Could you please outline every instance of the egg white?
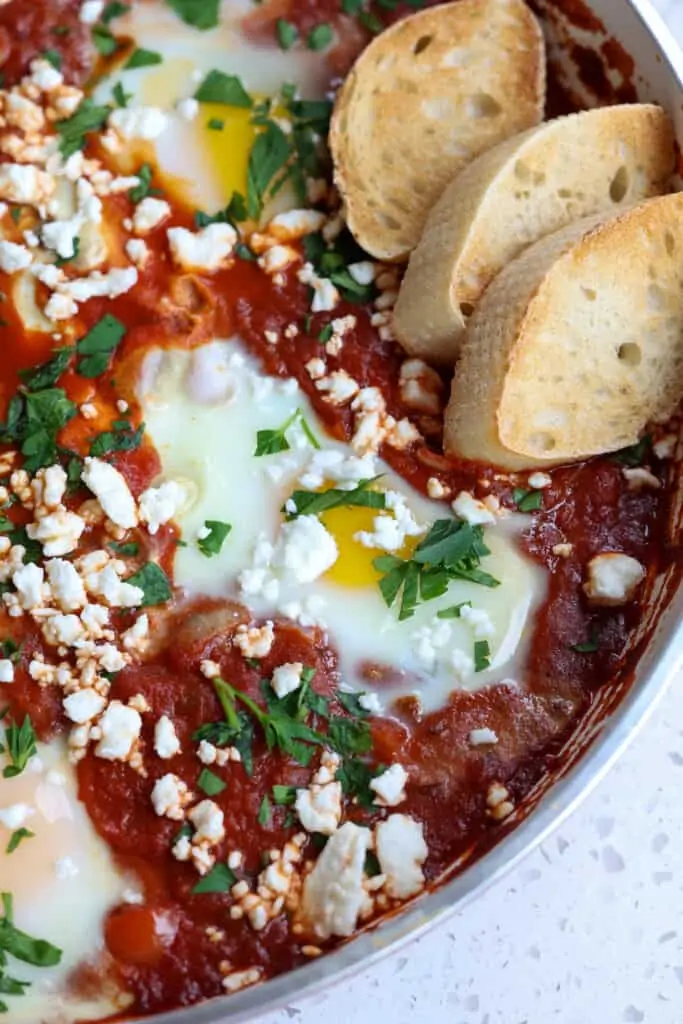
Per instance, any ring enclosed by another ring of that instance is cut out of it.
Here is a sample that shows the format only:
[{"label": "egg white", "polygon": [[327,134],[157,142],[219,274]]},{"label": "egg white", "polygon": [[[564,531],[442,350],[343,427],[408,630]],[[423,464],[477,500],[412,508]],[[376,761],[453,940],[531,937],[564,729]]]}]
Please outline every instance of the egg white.
[{"label": "egg white", "polygon": [[[486,530],[486,542],[492,551],[482,567],[502,582],[493,589],[455,580],[442,598],[419,605],[413,618],[399,623],[395,608],[387,609],[373,572],[363,570],[380,551],[369,551],[348,537],[339,545],[340,557],[350,561],[349,586],[335,582],[333,570],[309,584],[296,583],[282,576],[277,600],[240,595],[238,573],[249,566],[260,537],[275,545],[283,519],[281,507],[297,486],[297,478],[313,452],[303,431],[293,429],[287,436],[293,448],[282,454],[254,457],[257,431],[280,427],[297,408],[302,410],[322,446],[352,454],[349,448],[329,439],[295,380],[279,381],[261,376],[254,361],[244,354],[238,339],[211,342],[192,352],[159,349],[149,354],[143,366],[138,393],[148,431],[161,457],[164,478],[184,481],[191,499],[177,517],[185,544],[175,557],[175,580],[185,591],[242,598],[257,616],[272,616],[297,606],[323,624],[338,651],[344,683],[358,689],[369,689],[360,669],[364,662],[384,665],[394,670],[397,679],[378,694],[386,701],[407,693],[417,693],[426,709],[443,706],[457,682],[450,662],[454,649],[472,657],[474,638],[472,628],[463,620],[434,620],[439,609],[468,601],[488,614],[492,624],[490,668],[467,679],[467,686],[477,687],[514,673],[525,650],[531,615],[544,590],[544,574],[521,553],[514,541],[515,523]],[[380,462],[376,470],[382,474],[382,487],[403,494],[417,522],[426,527],[449,515],[445,506],[427,500]],[[207,559],[196,542],[206,520],[228,521],[233,528],[218,556]],[[419,655],[420,631],[437,623],[444,634],[432,665]],[[353,585],[355,564],[359,566],[359,585]],[[336,515],[355,515],[350,508]]]}]

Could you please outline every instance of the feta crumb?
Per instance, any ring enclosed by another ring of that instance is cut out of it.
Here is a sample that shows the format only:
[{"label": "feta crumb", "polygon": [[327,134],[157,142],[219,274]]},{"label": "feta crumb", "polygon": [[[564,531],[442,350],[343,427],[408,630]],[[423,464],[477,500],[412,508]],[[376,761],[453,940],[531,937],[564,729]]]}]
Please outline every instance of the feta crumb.
[{"label": "feta crumb", "polygon": [[66,856],[56,860],[54,865],[55,877],[60,881],[65,881],[78,876],[80,872],[78,867],[73,858]]},{"label": "feta crumb", "polygon": [[0,683],[8,684],[14,682],[14,664],[10,659],[4,658],[0,660]]},{"label": "feta crumb", "polygon": [[303,515],[283,524],[281,528],[273,558],[273,565],[283,570],[288,579],[298,583],[309,583],[323,575],[336,561],[339,553],[335,539],[326,529],[315,515]]},{"label": "feta crumb", "polygon": [[142,493],[139,500],[139,511],[140,519],[148,524],[148,530],[151,535],[156,534],[160,526],[172,520],[187,501],[187,492],[181,484],[171,480],[163,483],[157,487],[151,487]]},{"label": "feta crumb", "polygon": [[204,840],[212,844],[220,842],[225,834],[223,810],[212,800],[203,800],[190,811],[188,816],[196,831],[194,841],[198,843]]},{"label": "feta crumb", "polygon": [[129,239],[126,243],[125,248],[128,258],[139,268],[144,266],[149,255],[149,248],[143,239]]},{"label": "feta crumb", "polygon": [[300,908],[301,917],[319,938],[326,939],[332,936],[349,937],[354,931],[361,911],[366,903],[367,897],[363,886],[365,858],[370,845],[371,835],[369,829],[347,822],[331,836],[311,872],[305,877]]},{"label": "feta crumb", "polygon": [[587,565],[588,578],[582,587],[591,604],[607,606],[620,606],[632,600],[639,585],[646,575],[646,570],[636,559],[622,553],[604,552],[591,559]]},{"label": "feta crumb", "polygon": [[273,621],[267,621],[262,627],[248,627],[244,625],[240,626],[236,632],[234,642],[245,658],[264,658],[270,653],[274,640]]},{"label": "feta crumb", "polygon": [[176,105],[176,110],[180,117],[189,122],[195,120],[199,114],[200,106],[198,101],[193,97],[188,97],[179,101]]},{"label": "feta crumb", "polygon": [[154,746],[156,754],[163,759],[169,759],[177,755],[181,750],[181,745],[177,735],[173,721],[166,715],[162,715],[158,720],[155,726],[154,741]]},{"label": "feta crumb", "polygon": [[496,732],[486,727],[470,730],[469,737],[469,744],[474,747],[482,745],[494,745],[498,743],[498,737]]},{"label": "feta crumb", "polygon": [[298,689],[301,684],[301,677],[304,665],[300,662],[294,663],[285,663],[277,667],[273,673],[271,683],[272,687],[278,698],[282,698]]},{"label": "feta crumb", "polygon": [[428,848],[424,839],[422,824],[407,815],[393,814],[376,826],[375,833],[376,852],[382,873],[387,877],[384,888],[388,895],[397,899],[405,899],[414,895],[422,889],[425,881],[422,866],[428,855]]},{"label": "feta crumb", "polygon": [[483,525],[495,523],[495,517],[483,503],[475,498],[470,492],[465,491],[461,491],[451,505],[454,512],[459,518],[471,525]]},{"label": "feta crumb", "polygon": [[533,489],[543,489],[549,487],[552,483],[552,479],[548,474],[541,472],[535,472],[530,474],[527,481],[529,486]]},{"label": "feta crumb", "polygon": [[140,735],[142,724],[142,720],[139,712],[126,706],[119,701],[115,700],[110,703],[98,723],[101,731],[101,737],[95,750],[96,755],[103,759],[127,761]]},{"label": "feta crumb", "polygon": [[230,256],[237,241],[237,234],[231,225],[218,223],[209,225],[198,232],[194,233],[184,228],[178,227],[170,228],[167,233],[171,253],[175,261],[184,268],[211,271],[218,270],[225,260]]},{"label": "feta crumb", "polygon": [[370,714],[380,714],[382,710],[382,706],[378,696],[376,693],[364,693],[359,696],[359,705]]},{"label": "feta crumb", "polygon": [[87,723],[101,714],[106,705],[106,700],[103,696],[92,689],[81,689],[65,697],[63,701],[64,710],[68,718],[75,723],[81,725]]},{"label": "feta crumb", "polygon": [[448,497],[450,493],[450,488],[442,483],[437,477],[430,477],[427,482],[427,492],[429,497],[435,500],[443,499]]},{"label": "feta crumb", "polygon": [[17,244],[7,241],[0,241],[0,270],[8,274],[13,274],[19,271],[24,270],[32,263],[33,255],[26,246]]},{"label": "feta crumb", "polygon": [[0,808],[0,824],[4,825],[9,831],[14,831],[23,826],[28,819],[35,813],[34,809],[28,805],[23,803],[17,803],[4,808]]},{"label": "feta crumb", "polygon": [[136,207],[133,218],[133,226],[136,234],[145,234],[151,231],[160,225],[171,214],[171,207],[166,201],[151,197],[146,197],[141,200]]},{"label": "feta crumb", "polygon": [[98,458],[86,457],[82,477],[84,483],[96,496],[108,518],[116,525],[126,529],[132,529],[137,523],[135,501],[124,476],[112,465]]},{"label": "feta crumb", "polygon": [[140,107],[115,108],[108,118],[108,126],[113,129],[126,140],[138,138],[151,141],[159,137],[167,127],[169,119],[163,111],[157,108],[140,106]]},{"label": "feta crumb", "polygon": [[157,780],[152,790],[151,799],[155,813],[160,817],[164,817],[177,821],[182,821],[185,816],[185,808],[192,798],[186,783],[174,774],[168,773]]},{"label": "feta crumb", "polygon": [[638,467],[634,468],[624,468],[622,471],[624,476],[628,483],[629,490],[634,490],[636,491],[647,488],[655,490],[661,488],[661,482],[651,471],[643,467]]},{"label": "feta crumb", "polygon": [[105,0],[84,0],[79,15],[79,19],[83,24],[92,25],[99,21],[105,6]]},{"label": "feta crumb", "polygon": [[369,785],[376,795],[374,803],[380,806],[391,807],[396,806],[406,799],[405,787],[408,777],[406,770],[399,764],[393,764],[380,775],[371,780]]}]

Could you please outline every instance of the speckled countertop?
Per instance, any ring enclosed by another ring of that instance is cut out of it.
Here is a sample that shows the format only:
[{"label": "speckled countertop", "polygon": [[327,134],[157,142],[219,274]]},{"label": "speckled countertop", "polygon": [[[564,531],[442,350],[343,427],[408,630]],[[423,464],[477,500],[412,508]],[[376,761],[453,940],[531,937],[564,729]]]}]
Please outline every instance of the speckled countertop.
[{"label": "speckled countertop", "polygon": [[[527,858],[522,865],[465,910],[377,966],[322,995],[290,1005],[257,1021],[262,1024],[371,1024],[380,1012],[385,1024],[663,1024],[683,1024],[683,679],[675,682],[650,721],[617,766],[560,831]],[[683,44],[683,0],[658,0],[657,6]]]}]

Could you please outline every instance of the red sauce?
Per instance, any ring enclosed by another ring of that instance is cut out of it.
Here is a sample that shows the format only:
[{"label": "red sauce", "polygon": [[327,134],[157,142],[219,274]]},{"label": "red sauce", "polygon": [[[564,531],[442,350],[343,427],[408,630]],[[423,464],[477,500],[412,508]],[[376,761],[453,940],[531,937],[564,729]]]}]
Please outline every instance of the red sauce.
[{"label": "red sauce", "polygon": [[[399,810],[423,822],[430,853],[425,869],[428,880],[435,880],[468,849],[474,857],[494,841],[498,827],[486,813],[486,790],[493,781],[504,784],[517,804],[555,763],[556,753],[599,691],[622,669],[625,640],[641,618],[641,608],[591,610],[580,591],[586,562],[602,550],[624,551],[642,561],[652,578],[671,557],[664,546],[669,497],[666,490],[629,491],[619,464],[605,457],[555,471],[540,512],[532,514],[521,544],[530,556],[550,571],[548,596],[536,619],[524,676],[474,693],[454,692],[447,708],[422,717],[414,702],[405,701],[393,718],[373,719],[373,762],[382,765],[398,759],[411,773],[407,799]],[[293,932],[287,915],[278,916],[260,933],[226,913],[231,899],[225,894],[193,894],[197,871],[169,855],[179,824],[154,814],[150,796],[155,781],[171,769],[196,792],[201,767],[192,738],[199,726],[222,718],[214,688],[198,669],[204,657],[217,662],[225,679],[257,701],[261,682],[281,663],[296,661],[315,668],[314,690],[331,699],[338,715],[346,714],[334,698],[339,684],[336,652],[322,634],[278,621],[274,647],[255,668],[230,643],[236,626],[250,619],[241,606],[207,599],[187,605],[179,599],[172,609],[152,609],[152,656],[117,673],[110,696],[123,701],[141,694],[152,710],[142,717],[146,775],[89,753],[79,764],[80,795],[95,826],[122,866],[140,878],[146,903],[116,907],[105,922],[105,938],[114,973],[134,996],[133,1011],[144,1015],[222,993],[222,961],[235,969],[260,966],[270,975],[305,963],[306,938]],[[332,318],[353,312],[359,320],[338,357],[327,357],[328,371],[343,367],[363,386],[380,386],[390,413],[399,418],[412,413],[402,405],[398,382],[403,355],[395,344],[380,340],[370,324],[370,310],[343,304],[331,314],[317,314],[303,330],[309,311],[309,296],[292,271],[276,289],[254,262],[239,260],[216,276],[176,276],[164,248],[167,223],[148,238],[151,254],[137,287],[116,301],[94,300],[80,307],[76,338],[110,311],[129,328],[112,372],[95,383],[69,373],[61,382],[75,402],[96,398],[104,413],[95,425],[78,417],[63,431],[62,444],[86,452],[92,438],[118,418],[116,398],[127,397],[133,427],[141,422],[132,389],[142,356],[154,345],[195,346],[208,338],[238,333],[270,375],[296,377],[331,435],[342,440],[351,436],[350,412],[325,403],[303,366],[320,352],[319,331]],[[257,732],[252,776],[237,762],[223,769],[228,788],[212,798],[225,810],[226,835],[216,851],[220,860],[237,848],[245,855],[237,877],[254,878],[268,849],[278,848],[299,829],[284,807],[273,807],[265,824],[256,826],[262,798],[275,785],[306,785],[311,772],[266,745]],[[15,0],[0,10],[0,42],[11,26],[4,66],[9,82],[21,75],[33,55],[49,46],[62,51],[68,76],[78,82],[87,74],[92,54],[77,16],[81,0]],[[428,479],[435,475],[454,492],[467,488],[480,496],[492,494],[511,507],[514,480],[499,477],[490,467],[447,460],[441,453],[440,423],[420,417],[415,422],[428,440],[405,453],[386,447],[382,456],[419,491],[426,493]],[[27,663],[44,648],[39,632],[26,618],[13,624],[15,638],[25,641],[10,694],[14,715],[28,713],[43,738],[66,727],[59,690],[32,682]],[[48,357],[50,339],[23,335],[15,317],[6,329],[0,392],[5,403],[17,388],[19,370]],[[338,18],[333,0],[275,1],[250,16],[250,32],[271,31],[274,17],[291,16],[304,32],[321,20]],[[115,458],[137,496],[159,473],[160,461],[150,444]],[[141,531],[130,535],[141,546],[131,569],[154,557],[171,573],[176,536],[165,527],[153,539]],[[171,764],[152,756],[154,723],[163,714],[174,720],[183,751]],[[500,741],[485,752],[469,745],[469,732],[484,723],[496,732]],[[99,526],[86,531],[84,549],[93,549],[109,542]],[[367,34],[348,29],[346,58],[357,50]],[[175,202],[173,223],[189,226],[193,212]],[[132,212],[127,196],[108,201],[121,219]],[[351,808],[354,821],[375,820],[386,812]],[[591,655],[571,649],[595,634],[599,650]],[[552,553],[558,542],[574,545],[568,558]],[[265,342],[264,330],[277,330],[281,340],[276,347]],[[54,38],[54,26],[67,23],[74,31]],[[302,328],[293,339],[283,333],[290,322]],[[131,615],[121,612],[117,626],[127,628]],[[312,839],[304,855],[316,854]]]},{"label": "red sauce", "polygon": [[97,55],[91,39],[91,28],[80,21],[81,0],[12,0],[0,7],[0,67],[3,73],[5,86],[13,85],[29,72],[29,66],[32,60],[49,50],[61,55],[61,68],[68,82],[78,85],[83,84],[89,76]]}]

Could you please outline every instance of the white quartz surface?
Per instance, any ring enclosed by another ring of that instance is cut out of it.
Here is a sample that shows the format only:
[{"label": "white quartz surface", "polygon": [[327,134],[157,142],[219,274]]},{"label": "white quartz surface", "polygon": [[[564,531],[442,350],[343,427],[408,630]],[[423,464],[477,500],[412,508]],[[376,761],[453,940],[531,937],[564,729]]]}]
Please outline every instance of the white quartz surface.
[{"label": "white quartz surface", "polygon": [[[259,1024],[369,1024],[381,1018],[382,1024],[645,1024],[683,1024],[683,678],[674,683],[649,723],[617,766],[558,833],[524,861],[520,867],[465,910],[377,966],[321,996],[295,1002],[259,1020]],[[657,6],[683,42],[683,0],[659,0]]]}]

